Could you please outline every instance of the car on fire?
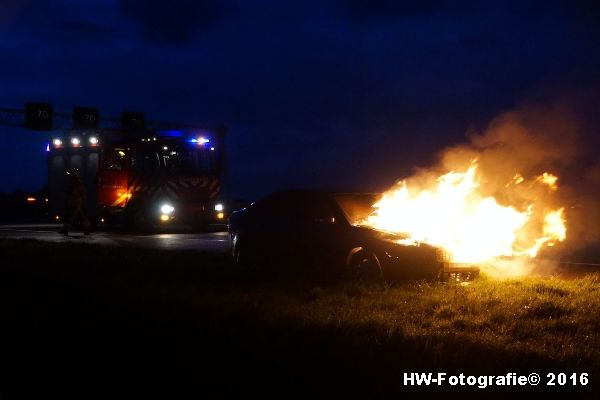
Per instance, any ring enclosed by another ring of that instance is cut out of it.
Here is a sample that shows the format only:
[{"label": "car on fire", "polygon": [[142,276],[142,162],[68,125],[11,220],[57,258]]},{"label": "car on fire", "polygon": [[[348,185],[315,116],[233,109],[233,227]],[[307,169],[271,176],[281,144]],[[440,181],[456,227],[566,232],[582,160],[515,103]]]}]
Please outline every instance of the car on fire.
[{"label": "car on fire", "polygon": [[288,190],[274,193],[231,215],[227,226],[232,242],[232,254],[237,264],[269,266],[273,268],[297,268],[324,273],[336,272],[358,277],[376,277],[408,279],[455,280],[469,280],[478,275],[479,269],[471,265],[459,265],[448,262],[441,249],[422,243],[410,243],[402,236],[374,229],[362,223],[372,211],[372,207],[378,195],[366,193],[334,193],[306,190]]}]

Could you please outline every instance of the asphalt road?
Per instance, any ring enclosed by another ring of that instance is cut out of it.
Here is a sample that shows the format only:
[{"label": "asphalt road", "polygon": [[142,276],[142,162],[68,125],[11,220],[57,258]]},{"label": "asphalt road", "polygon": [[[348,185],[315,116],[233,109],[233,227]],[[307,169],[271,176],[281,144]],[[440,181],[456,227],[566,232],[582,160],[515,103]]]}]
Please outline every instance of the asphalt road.
[{"label": "asphalt road", "polygon": [[60,225],[0,225],[0,238],[15,239],[30,239],[56,243],[66,243],[70,242],[83,243],[122,247],[137,247],[167,250],[191,250],[223,253],[230,251],[230,243],[227,232],[222,231],[205,233],[173,233],[135,234],[106,231],[95,232],[89,235],[85,235],[81,232],[73,232],[66,236],[59,233]]},{"label": "asphalt road", "polygon": [[[134,234],[115,231],[101,231],[86,235],[81,232],[73,232],[66,236],[57,232],[62,226],[54,224],[38,225],[0,225],[0,238],[15,239],[30,239],[56,243],[88,243],[107,246],[148,248],[166,250],[188,250],[221,253],[229,253],[231,244],[227,233],[222,226],[219,231],[203,233],[191,233],[175,228],[170,232],[166,232],[150,234]],[[531,263],[529,270],[530,274],[541,276],[559,276],[565,278],[577,278],[591,273],[596,274],[600,273],[600,264],[595,259],[588,262],[573,262],[540,260],[536,260]]]}]

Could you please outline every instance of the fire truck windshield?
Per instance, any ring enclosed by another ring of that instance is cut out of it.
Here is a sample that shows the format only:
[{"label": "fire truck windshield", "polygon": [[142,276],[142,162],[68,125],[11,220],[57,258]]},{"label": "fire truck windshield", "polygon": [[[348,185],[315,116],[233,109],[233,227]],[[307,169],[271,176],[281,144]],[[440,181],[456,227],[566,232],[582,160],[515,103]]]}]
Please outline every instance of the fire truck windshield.
[{"label": "fire truck windshield", "polygon": [[132,150],[131,159],[131,166],[133,170],[146,173],[154,173],[159,171],[164,171],[170,174],[186,174],[209,173],[218,172],[218,163],[216,151],[206,147],[198,148],[190,148],[187,143],[171,142],[139,147]]},{"label": "fire truck windshield", "polygon": [[105,170],[121,171],[126,169],[126,148],[119,148],[115,147],[105,155],[104,160],[103,166]]},{"label": "fire truck windshield", "polygon": [[195,149],[197,148],[191,149],[186,146],[176,146],[165,150],[163,147],[162,156],[163,164],[167,171],[173,174],[207,172],[217,172],[217,162],[215,152],[205,148]]}]

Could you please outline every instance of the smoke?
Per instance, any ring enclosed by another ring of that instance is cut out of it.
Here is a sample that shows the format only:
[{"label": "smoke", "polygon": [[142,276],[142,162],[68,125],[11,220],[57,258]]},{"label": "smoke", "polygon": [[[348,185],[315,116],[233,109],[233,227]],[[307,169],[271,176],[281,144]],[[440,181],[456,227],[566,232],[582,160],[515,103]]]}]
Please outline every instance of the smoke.
[{"label": "smoke", "polygon": [[[408,187],[418,190],[434,187],[439,177],[451,171],[464,172],[476,161],[479,180],[478,193],[484,197],[493,197],[500,205],[514,207],[518,212],[530,212],[530,219],[526,226],[518,232],[514,245],[517,250],[530,249],[542,235],[547,214],[563,208],[567,231],[565,242],[551,242],[552,246],[540,245],[540,250],[534,264],[527,256],[494,261],[482,266],[485,271],[496,276],[531,274],[533,270],[550,273],[558,260],[571,260],[574,252],[587,246],[600,244],[600,165],[597,158],[597,150],[594,146],[590,147],[587,139],[591,131],[585,129],[585,115],[563,101],[549,105],[536,105],[528,104],[494,118],[484,131],[472,131],[467,134],[467,142],[443,150],[439,155],[438,162],[434,167],[417,170],[416,174],[405,181]],[[541,180],[542,173],[548,173],[558,177],[557,188]]]},{"label": "smoke", "polygon": [[558,275],[566,275],[568,271],[563,268],[558,261],[550,259],[528,259],[521,257],[522,258],[503,259],[499,259],[478,265],[486,274],[495,278],[503,279],[526,276],[533,276],[548,277]]},{"label": "smoke", "polygon": [[[565,206],[567,225],[567,241],[553,252],[557,255],[561,251],[566,252],[600,242],[600,165],[597,158],[597,149],[587,138],[595,133],[593,129],[585,131],[584,126],[585,114],[574,111],[575,107],[561,103],[548,106],[525,106],[516,111],[508,112],[494,119],[483,133],[470,133],[468,144],[453,147],[442,152],[440,166],[447,170],[462,169],[468,160],[476,158],[481,173],[485,180],[483,190],[484,194],[494,195],[500,202],[520,206],[536,201],[543,207],[555,209],[560,206]],[[545,172],[549,172],[559,177],[558,190],[554,192],[536,182],[534,178]],[[517,173],[521,174],[525,180],[521,185],[506,186]]]},{"label": "smoke", "polygon": [[579,154],[579,140],[577,119],[569,110],[562,106],[557,106],[550,109],[542,109],[530,107],[517,111],[508,112],[495,118],[483,133],[472,132],[468,134],[470,140],[468,144],[460,145],[444,150],[441,156],[441,167],[446,170],[464,169],[472,159],[477,159],[480,171],[487,179],[488,190],[495,191],[502,187],[518,172],[524,176],[538,175],[547,170],[559,172],[572,163]]}]

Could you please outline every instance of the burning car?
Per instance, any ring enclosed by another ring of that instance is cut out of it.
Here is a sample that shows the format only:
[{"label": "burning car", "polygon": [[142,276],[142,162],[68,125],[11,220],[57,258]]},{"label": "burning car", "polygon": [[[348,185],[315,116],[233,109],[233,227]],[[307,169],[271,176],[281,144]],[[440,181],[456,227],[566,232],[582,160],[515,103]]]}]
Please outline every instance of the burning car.
[{"label": "burning car", "polygon": [[378,196],[374,194],[330,193],[305,190],[288,190],[274,193],[231,215],[228,227],[233,244],[232,251],[235,261],[240,264],[252,264],[293,267],[316,270],[324,273],[336,271],[362,277],[382,276],[386,278],[415,279],[471,279],[478,274],[479,269],[468,264],[459,265],[449,263],[441,249],[427,244],[407,240],[404,236],[376,229],[364,224]]},{"label": "burning car", "polygon": [[467,264],[477,264],[490,275],[505,276],[516,276],[524,273],[530,260],[547,251],[565,240],[567,231],[565,207],[556,194],[558,190],[558,177],[550,172],[524,174],[509,169],[499,172],[494,163],[483,168],[478,158],[468,161],[464,160],[457,170],[447,171],[441,175],[424,170],[410,178],[401,180],[380,196],[364,223],[378,230],[405,234],[409,242],[425,243],[444,250],[446,259],[456,266]]}]

